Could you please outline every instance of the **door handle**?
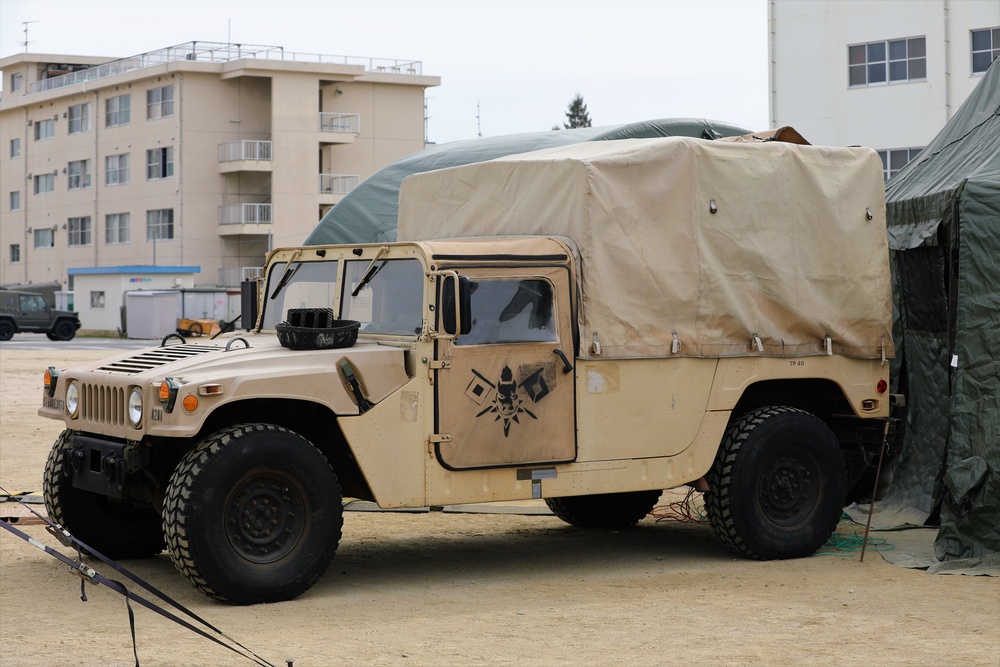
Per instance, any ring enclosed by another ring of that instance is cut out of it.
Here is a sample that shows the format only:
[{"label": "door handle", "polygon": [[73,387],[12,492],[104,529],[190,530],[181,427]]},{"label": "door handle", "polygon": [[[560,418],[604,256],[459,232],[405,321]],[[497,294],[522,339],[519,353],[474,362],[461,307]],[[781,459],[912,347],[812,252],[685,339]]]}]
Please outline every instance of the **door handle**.
[{"label": "door handle", "polygon": [[553,353],[559,356],[563,363],[563,373],[567,374],[573,371],[573,367],[570,363],[565,354],[559,349],[557,348],[553,350]]}]

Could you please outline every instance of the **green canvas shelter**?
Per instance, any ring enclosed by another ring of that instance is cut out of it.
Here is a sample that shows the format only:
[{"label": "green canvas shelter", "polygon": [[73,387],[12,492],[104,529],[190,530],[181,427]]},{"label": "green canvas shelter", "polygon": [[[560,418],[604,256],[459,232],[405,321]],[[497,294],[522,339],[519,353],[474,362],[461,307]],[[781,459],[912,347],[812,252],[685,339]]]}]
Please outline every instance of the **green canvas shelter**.
[{"label": "green canvas shelter", "polygon": [[372,175],[352,190],[324,216],[305,241],[307,245],[396,241],[399,185],[403,179],[411,174],[484,161],[504,156],[588,141],[676,136],[716,138],[749,134],[752,130],[728,123],[703,119],[661,119],[608,127],[588,128],[511,135],[453,142],[432,147],[391,164]]},{"label": "green canvas shelter", "polygon": [[1000,64],[994,62],[965,103],[923,151],[887,183],[886,197],[890,252],[894,277],[894,336],[897,347],[894,374],[897,390],[907,395],[907,425],[894,479],[878,511],[884,522],[940,525],[934,548],[938,560],[983,559],[996,563],[1000,546]]}]

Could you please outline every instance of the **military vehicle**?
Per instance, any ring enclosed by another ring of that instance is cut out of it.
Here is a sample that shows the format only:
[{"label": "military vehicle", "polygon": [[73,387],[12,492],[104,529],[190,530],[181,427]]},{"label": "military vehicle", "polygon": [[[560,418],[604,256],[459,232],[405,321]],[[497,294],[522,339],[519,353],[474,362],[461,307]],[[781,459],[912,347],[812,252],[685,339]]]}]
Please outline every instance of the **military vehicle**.
[{"label": "military vehicle", "polygon": [[15,333],[25,332],[32,333],[45,333],[50,340],[72,340],[81,325],[77,313],[55,309],[49,305],[42,294],[26,291],[0,289],[0,341],[10,340]]},{"label": "military vehicle", "polygon": [[117,558],[149,557],[166,548],[177,568],[194,586],[215,599],[241,604],[291,599],[309,589],[328,567],[341,539],[345,496],[396,508],[542,499],[558,517],[578,527],[614,529],[635,525],[654,507],[663,489],[689,485],[706,489],[706,508],[715,532],[732,550],[754,559],[805,557],[824,544],[838,522],[852,482],[870,468],[891,429],[888,358],[892,357],[890,287],[881,162],[870,149],[817,147],[749,138],[738,141],[667,138],[585,143],[410,176],[401,188],[398,242],[283,248],[270,252],[260,280],[244,282],[243,329],[208,341],[169,334],[159,346],[67,370],[48,368],[40,415],[65,422],[45,469],[44,495],[50,516],[91,547]]}]

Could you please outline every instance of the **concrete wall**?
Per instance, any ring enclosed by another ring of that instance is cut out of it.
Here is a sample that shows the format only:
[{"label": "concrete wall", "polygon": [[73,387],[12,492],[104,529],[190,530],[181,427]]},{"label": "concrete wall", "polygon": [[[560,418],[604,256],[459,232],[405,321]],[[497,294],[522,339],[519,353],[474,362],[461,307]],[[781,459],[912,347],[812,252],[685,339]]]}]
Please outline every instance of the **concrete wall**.
[{"label": "concrete wall", "polygon": [[[971,30],[1000,26],[1000,0],[879,0],[772,0],[769,4],[770,64],[770,112],[772,128],[791,124],[813,143],[832,145],[861,145],[879,149],[921,147],[931,140],[955,112],[982,77],[971,73]],[[858,87],[848,86],[848,45],[921,36],[926,36],[927,79]]]}]

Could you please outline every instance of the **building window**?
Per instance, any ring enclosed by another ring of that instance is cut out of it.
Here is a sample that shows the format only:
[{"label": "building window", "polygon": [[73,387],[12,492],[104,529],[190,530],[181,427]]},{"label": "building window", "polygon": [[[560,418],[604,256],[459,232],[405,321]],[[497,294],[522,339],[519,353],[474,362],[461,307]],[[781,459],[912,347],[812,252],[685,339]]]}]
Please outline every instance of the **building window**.
[{"label": "building window", "polygon": [[10,263],[14,264],[20,262],[20,244],[10,244]]},{"label": "building window", "polygon": [[173,176],[173,151],[172,147],[147,150],[147,180],[153,180],[171,177]]},{"label": "building window", "polygon": [[21,153],[21,144],[19,138],[15,138],[10,140],[10,158],[19,158]]},{"label": "building window", "polygon": [[130,124],[130,95],[124,94],[106,99],[106,127],[114,127]]},{"label": "building window", "polygon": [[125,184],[130,182],[130,154],[124,154],[112,155],[106,157],[106,185],[112,185]]},{"label": "building window", "polygon": [[169,85],[163,87],[151,89],[147,91],[147,119],[151,120],[171,116],[173,115],[173,85]]},{"label": "building window", "polygon": [[103,291],[90,291],[90,302],[91,308],[104,308],[106,303],[105,292]]},{"label": "building window", "polygon": [[994,59],[1000,56],[1000,28],[987,29],[972,31],[972,69],[973,73],[982,73],[986,71]]},{"label": "building window", "polygon": [[68,163],[68,189],[72,190],[89,188],[91,184],[90,167],[90,160],[73,161]]},{"label": "building window", "polygon": [[10,81],[10,86],[11,92],[17,92],[21,90],[22,84],[23,74],[18,72],[11,74]]},{"label": "building window", "polygon": [[53,138],[55,135],[55,119],[51,118],[34,122],[34,137],[35,141],[47,140]]},{"label": "building window", "polygon": [[82,103],[84,104],[70,105],[68,112],[68,134],[73,134],[90,131],[91,113],[91,103]]},{"label": "building window", "polygon": [[106,244],[110,245],[130,243],[130,213],[119,213],[106,215]]},{"label": "building window", "polygon": [[146,237],[147,241],[154,240],[169,240],[174,238],[173,217],[173,209],[160,209],[147,211],[146,230]]},{"label": "building window", "polygon": [[926,41],[924,36],[905,39],[873,42],[849,46],[849,86],[856,87],[926,79]]},{"label": "building window", "polygon": [[43,174],[34,176],[34,194],[39,195],[54,192],[55,174]]},{"label": "building window", "polygon": [[13,211],[19,210],[21,206],[20,203],[20,191],[11,191],[10,194],[10,210]]},{"label": "building window", "polygon": [[51,228],[46,228],[42,229],[35,229],[33,233],[34,248],[50,248],[54,247],[54,230]]},{"label": "building window", "polygon": [[886,181],[893,176],[904,167],[920,153],[923,148],[904,148],[902,149],[885,149],[877,151],[882,161],[883,167],[883,176]]},{"label": "building window", "polygon": [[91,244],[91,218],[87,216],[85,217],[74,217],[68,219],[68,246],[86,246]]}]

